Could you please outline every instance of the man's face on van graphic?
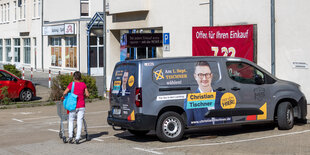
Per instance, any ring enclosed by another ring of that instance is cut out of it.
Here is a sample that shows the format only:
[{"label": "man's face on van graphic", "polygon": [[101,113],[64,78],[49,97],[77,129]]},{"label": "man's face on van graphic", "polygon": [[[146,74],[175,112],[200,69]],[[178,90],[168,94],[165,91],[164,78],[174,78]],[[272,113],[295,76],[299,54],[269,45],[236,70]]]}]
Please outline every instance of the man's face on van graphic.
[{"label": "man's face on van graphic", "polygon": [[195,72],[194,74],[195,80],[196,80],[198,84],[200,89],[204,92],[210,92],[212,91],[211,82],[212,82],[213,74],[212,75],[211,70],[209,66],[196,66]]},{"label": "man's face on van graphic", "polygon": [[122,82],[123,86],[126,86],[128,79],[128,72],[124,72],[122,79]]}]

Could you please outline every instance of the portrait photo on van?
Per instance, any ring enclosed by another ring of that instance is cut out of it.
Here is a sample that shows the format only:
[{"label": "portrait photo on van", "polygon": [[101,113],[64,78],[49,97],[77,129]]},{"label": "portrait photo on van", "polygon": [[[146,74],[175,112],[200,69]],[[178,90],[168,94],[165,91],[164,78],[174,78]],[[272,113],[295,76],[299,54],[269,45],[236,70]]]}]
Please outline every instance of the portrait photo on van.
[{"label": "portrait photo on van", "polygon": [[[219,124],[233,121],[231,117],[212,117],[206,118],[205,116],[210,110],[217,109],[224,109],[221,105],[221,100],[223,93],[219,91],[213,89],[212,84],[218,80],[219,75],[216,77],[217,79],[213,79],[215,75],[218,75],[219,73],[218,69],[215,63],[204,61],[197,61],[191,70],[193,70],[192,76],[194,80],[193,80],[198,86],[194,92],[187,94],[187,98],[184,101],[184,109],[187,115],[187,125],[190,126],[202,125],[213,124]],[[211,64],[215,66],[211,67]]]},{"label": "portrait photo on van", "polygon": [[[130,88],[133,84],[134,82],[133,78],[134,79],[132,75],[130,75],[128,70],[120,70],[115,72],[115,76],[116,76],[118,80],[114,81],[113,86],[113,88],[112,93],[121,96],[125,96],[130,95]],[[131,77],[130,79],[130,83],[128,84],[129,77]]]}]

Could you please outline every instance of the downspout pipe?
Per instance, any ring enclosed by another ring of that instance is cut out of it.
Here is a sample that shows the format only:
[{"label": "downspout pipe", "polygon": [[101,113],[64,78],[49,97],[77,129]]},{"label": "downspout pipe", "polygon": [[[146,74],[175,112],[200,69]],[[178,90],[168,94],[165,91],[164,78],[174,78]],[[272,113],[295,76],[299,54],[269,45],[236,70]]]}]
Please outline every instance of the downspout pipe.
[{"label": "downspout pipe", "polygon": [[90,42],[90,29],[87,29],[87,74],[90,75],[90,44],[89,46]]},{"label": "downspout pipe", "polygon": [[275,0],[271,0],[271,71],[272,75],[275,75]]},{"label": "downspout pipe", "polygon": [[103,32],[104,46],[103,53],[104,59],[103,58],[104,62],[103,66],[104,64],[103,70],[104,68],[103,73],[103,83],[104,81],[103,90],[103,94],[104,92],[103,96],[107,96],[108,95],[107,92],[107,88],[106,83],[107,85],[106,71],[106,67],[107,69],[106,64],[107,64],[106,61],[107,60],[106,57],[107,53],[106,55],[106,31],[107,33],[106,28],[106,0],[103,0]]},{"label": "downspout pipe", "polygon": [[209,11],[210,19],[209,17],[210,20],[210,26],[213,26],[213,0],[211,0],[209,1],[210,5],[209,3],[210,7],[209,5],[210,9],[209,10],[210,12]]}]

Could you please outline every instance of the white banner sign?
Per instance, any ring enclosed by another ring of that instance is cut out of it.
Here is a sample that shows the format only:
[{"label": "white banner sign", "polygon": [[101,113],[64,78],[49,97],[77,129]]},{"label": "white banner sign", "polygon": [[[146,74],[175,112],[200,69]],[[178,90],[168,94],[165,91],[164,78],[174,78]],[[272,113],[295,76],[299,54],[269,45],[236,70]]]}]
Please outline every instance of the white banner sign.
[{"label": "white banner sign", "polygon": [[43,35],[60,35],[71,34],[75,34],[75,24],[63,24],[63,25],[47,26],[43,27]]}]

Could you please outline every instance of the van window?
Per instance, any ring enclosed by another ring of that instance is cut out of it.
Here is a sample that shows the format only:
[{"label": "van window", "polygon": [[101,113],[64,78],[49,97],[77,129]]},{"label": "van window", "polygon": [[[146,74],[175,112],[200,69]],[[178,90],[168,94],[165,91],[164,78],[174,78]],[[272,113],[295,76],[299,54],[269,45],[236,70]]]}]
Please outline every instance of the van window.
[{"label": "van window", "polygon": [[[161,86],[168,86],[173,85],[178,86],[182,86],[186,85],[186,86],[190,85],[194,86],[198,84],[197,83],[194,76],[197,63],[202,62],[206,62],[209,64],[212,74],[213,78],[212,83],[217,83],[219,80],[220,74],[219,70],[218,63],[213,61],[192,61],[194,62],[190,62],[182,63],[184,62],[176,63],[167,63],[161,64],[154,68],[153,69],[152,74],[153,74],[152,78],[154,82],[155,83]],[[200,75],[203,76],[205,75]]]},{"label": "van window", "polygon": [[240,62],[227,62],[227,68],[229,76],[232,80],[242,83],[247,84],[255,84],[255,77],[260,77],[263,79],[265,79],[265,74],[256,68],[246,63]]}]

